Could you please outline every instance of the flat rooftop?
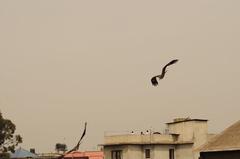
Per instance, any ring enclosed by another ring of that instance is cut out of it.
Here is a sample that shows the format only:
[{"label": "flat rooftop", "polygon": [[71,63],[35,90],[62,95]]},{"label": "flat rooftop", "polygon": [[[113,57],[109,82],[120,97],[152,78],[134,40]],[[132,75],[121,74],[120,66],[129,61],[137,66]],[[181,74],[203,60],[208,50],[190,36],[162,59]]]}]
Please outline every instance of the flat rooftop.
[{"label": "flat rooftop", "polygon": [[124,135],[117,135],[105,136],[103,146],[114,145],[138,145],[157,144],[192,144],[193,142],[192,140],[186,141],[184,141],[178,140],[178,134],[143,134],[145,135],[137,134],[126,134]]},{"label": "flat rooftop", "polygon": [[174,122],[169,122],[165,124],[174,124],[184,122],[197,121],[203,122],[207,122],[209,120],[205,119],[198,119],[184,118],[177,118],[172,121]]}]

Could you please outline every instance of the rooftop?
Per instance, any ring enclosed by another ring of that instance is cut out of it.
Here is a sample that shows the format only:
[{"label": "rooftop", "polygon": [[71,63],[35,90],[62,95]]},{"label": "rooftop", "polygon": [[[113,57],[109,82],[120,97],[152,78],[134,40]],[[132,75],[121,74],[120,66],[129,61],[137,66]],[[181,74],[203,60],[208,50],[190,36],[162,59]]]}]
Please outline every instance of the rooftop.
[{"label": "rooftop", "polygon": [[15,152],[10,154],[11,158],[37,158],[37,155],[30,152],[20,147],[19,149],[15,150]]},{"label": "rooftop", "polygon": [[165,124],[172,124],[184,122],[195,121],[202,121],[206,122],[209,120],[205,119],[192,119],[188,117],[189,118],[176,118],[172,121],[174,122],[169,122]]},{"label": "rooftop", "polygon": [[240,121],[239,121],[234,124],[226,129],[221,133],[212,139],[207,143],[200,148],[200,151],[204,152],[215,151],[225,151],[236,150],[240,150]]},{"label": "rooftop", "polygon": [[104,146],[111,145],[127,145],[125,144],[134,145],[138,145],[155,144],[191,144],[194,142],[192,141],[184,141],[178,140],[178,134],[142,134],[144,135],[138,134],[125,134],[123,135],[119,135],[105,136]]},{"label": "rooftop", "polygon": [[90,158],[88,159],[103,159],[104,157],[104,155],[102,151],[86,151],[84,152],[74,151],[64,156],[64,158],[75,158],[86,157],[86,156]]}]

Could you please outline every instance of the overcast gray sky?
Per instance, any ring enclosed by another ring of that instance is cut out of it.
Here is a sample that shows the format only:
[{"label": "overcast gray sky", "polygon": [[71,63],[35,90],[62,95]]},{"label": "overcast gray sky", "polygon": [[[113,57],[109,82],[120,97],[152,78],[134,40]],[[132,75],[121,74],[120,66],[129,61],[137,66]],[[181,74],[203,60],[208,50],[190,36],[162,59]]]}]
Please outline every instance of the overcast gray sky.
[{"label": "overcast gray sky", "polygon": [[[54,147],[57,142],[65,142],[70,149],[79,137],[84,127],[84,121],[88,122],[88,133],[80,150],[87,150],[95,149],[97,144],[102,144],[104,131],[144,130],[150,128],[157,130],[164,130],[164,123],[170,121],[176,117],[188,117],[209,119],[209,132],[219,132],[239,119],[240,105],[240,65],[239,61],[240,55],[240,0],[165,0],[128,0],[114,1],[110,0],[82,1],[42,0],[37,1],[27,0],[18,1],[0,0],[0,109],[5,117],[10,119],[17,125],[17,132],[23,136],[24,142],[21,146],[27,149],[34,147],[37,152],[47,152],[54,151]],[[150,82],[150,78],[160,72],[163,65],[175,58],[180,59],[179,63],[169,68],[165,79],[161,81],[158,87],[153,87]]]}]

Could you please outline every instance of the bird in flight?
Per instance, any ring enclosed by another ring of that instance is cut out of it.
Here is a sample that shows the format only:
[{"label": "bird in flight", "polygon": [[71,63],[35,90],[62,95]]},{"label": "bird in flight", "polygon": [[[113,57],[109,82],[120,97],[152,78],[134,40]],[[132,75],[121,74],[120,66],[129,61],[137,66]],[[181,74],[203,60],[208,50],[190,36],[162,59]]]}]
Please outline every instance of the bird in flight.
[{"label": "bird in flight", "polygon": [[59,159],[63,159],[65,155],[71,153],[73,151],[77,151],[78,150],[82,140],[86,133],[87,122],[85,122],[85,127],[80,139],[79,140],[76,146],[64,154],[62,154],[62,155],[57,158]]},{"label": "bird in flight", "polygon": [[175,59],[171,61],[163,67],[161,75],[158,75],[151,78],[151,82],[153,86],[157,86],[158,84],[157,78],[161,79],[159,80],[163,79],[167,71],[166,68],[171,65],[176,63],[177,61],[178,63],[178,59]]},{"label": "bird in flight", "polygon": [[82,140],[86,133],[86,130],[87,122],[85,122],[85,127],[82,135],[76,146],[72,149],[67,152],[67,154],[72,152],[73,151],[77,151],[78,150]]}]

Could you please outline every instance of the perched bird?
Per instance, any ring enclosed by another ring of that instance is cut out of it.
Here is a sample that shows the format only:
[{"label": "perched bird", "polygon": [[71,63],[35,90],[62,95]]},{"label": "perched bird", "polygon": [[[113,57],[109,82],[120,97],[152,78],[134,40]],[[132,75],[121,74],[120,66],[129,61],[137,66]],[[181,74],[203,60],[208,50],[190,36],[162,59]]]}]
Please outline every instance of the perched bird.
[{"label": "perched bird", "polygon": [[158,75],[151,78],[151,82],[153,86],[157,86],[158,84],[157,78],[161,79],[159,80],[163,79],[167,71],[166,68],[170,65],[174,64],[179,61],[177,60],[179,59],[176,59],[171,61],[163,67],[161,75]]},{"label": "perched bird", "polygon": [[78,150],[82,140],[86,133],[87,122],[85,122],[85,126],[84,130],[80,139],[75,147],[64,154],[62,154],[62,155],[57,158],[59,159],[63,159],[65,155],[71,153],[73,151],[77,151]]}]

